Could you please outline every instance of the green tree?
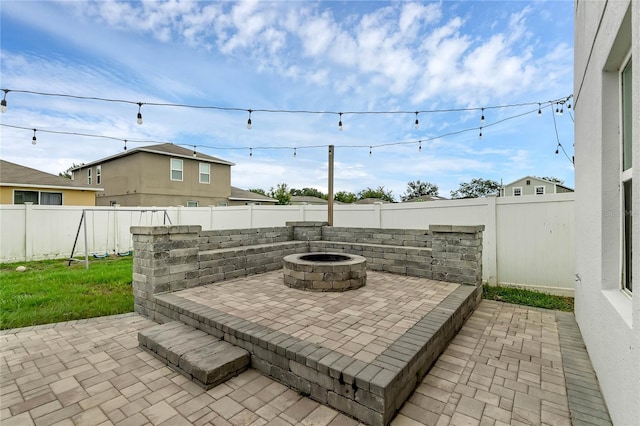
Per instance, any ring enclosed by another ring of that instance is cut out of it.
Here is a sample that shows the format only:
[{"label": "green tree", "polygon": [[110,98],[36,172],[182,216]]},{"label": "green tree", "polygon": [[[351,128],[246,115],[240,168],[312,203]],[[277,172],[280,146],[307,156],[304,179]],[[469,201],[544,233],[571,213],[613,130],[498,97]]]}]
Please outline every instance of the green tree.
[{"label": "green tree", "polygon": [[500,184],[496,181],[488,179],[475,178],[468,182],[460,183],[459,189],[451,192],[451,197],[455,199],[470,198],[477,198],[486,196],[492,194],[497,194],[500,188]]},{"label": "green tree", "polygon": [[248,191],[259,194],[266,196],[268,196],[268,195],[265,190],[264,190],[260,188],[249,188]]},{"label": "green tree", "polygon": [[423,182],[419,180],[408,182],[406,191],[401,197],[402,201],[407,201],[411,199],[426,195],[437,196],[439,190],[438,186],[434,184],[427,181]]},{"label": "green tree", "polygon": [[80,164],[73,163],[73,165],[61,172],[60,171],[58,176],[70,179],[72,178],[72,170],[77,167],[84,165],[84,163],[80,163]]},{"label": "green tree", "polygon": [[395,200],[391,190],[385,190],[383,185],[375,189],[368,187],[365,189],[360,191],[357,195],[358,199],[375,198],[381,199],[390,202],[395,202]]},{"label": "green tree", "polygon": [[276,186],[276,188],[271,187],[269,196],[278,200],[276,204],[281,205],[286,205],[290,204],[291,196],[289,189],[286,183],[281,183]]},{"label": "green tree", "polygon": [[334,194],[334,200],[337,201],[348,204],[354,203],[358,198],[357,198],[356,194],[346,191],[340,191]]},{"label": "green tree", "polygon": [[314,188],[310,188],[306,187],[300,190],[300,189],[291,188],[289,192],[293,196],[308,196],[320,198],[325,199],[327,199],[327,195],[318,190]]}]

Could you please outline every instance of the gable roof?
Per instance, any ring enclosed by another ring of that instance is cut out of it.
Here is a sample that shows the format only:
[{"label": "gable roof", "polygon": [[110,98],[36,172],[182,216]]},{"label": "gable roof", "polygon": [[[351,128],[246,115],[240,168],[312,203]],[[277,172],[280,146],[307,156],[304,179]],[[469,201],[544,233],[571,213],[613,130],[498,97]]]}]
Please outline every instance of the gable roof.
[{"label": "gable roof", "polygon": [[503,187],[507,187],[512,185],[520,181],[527,179],[531,180],[535,180],[539,182],[545,183],[558,186],[562,188],[564,188],[570,191],[574,191],[574,189],[562,184],[558,182],[554,182],[549,180],[540,178],[535,176],[526,176],[521,178],[517,179],[510,183],[503,185]]},{"label": "gable roof", "polygon": [[416,197],[410,199],[404,202],[421,202],[430,201],[443,200],[447,200],[447,198],[437,195],[424,195]]},{"label": "gable roof", "polygon": [[279,201],[276,199],[256,193],[231,186],[231,194],[228,198],[229,200],[238,201],[263,202],[267,202],[276,203]]},{"label": "gable roof", "polygon": [[83,164],[72,169],[72,171],[78,170],[98,164],[100,164],[140,152],[145,152],[172,157],[176,157],[192,159],[196,159],[200,161],[232,166],[236,164],[222,159],[195,151],[195,157],[194,154],[194,150],[185,148],[181,146],[170,143],[166,143],[162,144],[139,147],[124,151],[117,154],[93,161],[89,163]]},{"label": "gable roof", "polygon": [[87,186],[80,182],[51,174],[4,160],[0,160],[0,186],[15,186],[35,188],[66,189],[72,189],[94,191],[103,191],[103,188],[99,188]]}]

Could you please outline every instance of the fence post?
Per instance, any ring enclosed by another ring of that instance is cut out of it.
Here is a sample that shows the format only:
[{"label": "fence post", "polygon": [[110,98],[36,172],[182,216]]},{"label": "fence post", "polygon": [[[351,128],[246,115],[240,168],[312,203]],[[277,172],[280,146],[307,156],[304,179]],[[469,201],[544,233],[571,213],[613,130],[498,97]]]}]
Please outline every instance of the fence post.
[{"label": "fence post", "polygon": [[25,202],[25,238],[24,243],[25,257],[25,261],[33,260],[33,256],[32,237],[30,234],[30,228],[31,230],[30,222],[32,217],[32,213],[33,203],[31,202]]},{"label": "fence post", "polygon": [[497,223],[497,196],[486,196],[487,204],[487,219],[485,229],[483,236],[487,253],[487,264],[485,265],[487,273],[487,283],[490,285],[497,285],[498,281],[497,256],[498,256]]}]

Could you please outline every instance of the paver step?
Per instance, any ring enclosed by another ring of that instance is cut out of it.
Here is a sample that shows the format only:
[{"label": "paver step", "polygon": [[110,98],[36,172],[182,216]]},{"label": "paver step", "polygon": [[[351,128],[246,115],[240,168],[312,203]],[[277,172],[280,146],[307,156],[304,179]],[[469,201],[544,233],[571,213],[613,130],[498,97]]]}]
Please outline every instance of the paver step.
[{"label": "paver step", "polygon": [[209,389],[246,370],[250,363],[250,355],[246,350],[219,339],[195,328],[178,321],[173,321],[145,329],[139,332],[138,337],[139,345],[174,369],[180,372],[204,388]]}]

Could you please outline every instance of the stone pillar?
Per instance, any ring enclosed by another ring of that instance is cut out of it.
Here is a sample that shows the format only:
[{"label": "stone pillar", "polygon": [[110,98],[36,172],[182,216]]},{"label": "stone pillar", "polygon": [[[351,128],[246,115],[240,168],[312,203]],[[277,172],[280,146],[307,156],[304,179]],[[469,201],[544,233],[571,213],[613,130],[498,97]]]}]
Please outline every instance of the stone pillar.
[{"label": "stone pillar", "polygon": [[302,222],[296,221],[286,222],[286,226],[293,228],[293,240],[298,241],[318,241],[322,240],[322,226],[328,226],[328,222],[316,221],[306,221]]},{"label": "stone pillar", "polygon": [[155,294],[187,288],[198,285],[199,265],[198,256],[201,226],[152,226],[148,227],[134,226],[130,227],[133,243],[133,279],[134,311],[153,319],[156,308],[154,298]]},{"label": "stone pillar", "polygon": [[433,279],[477,286],[482,285],[482,235],[485,225],[471,226],[439,225],[430,225],[429,230],[433,237],[432,244],[432,267]]}]

